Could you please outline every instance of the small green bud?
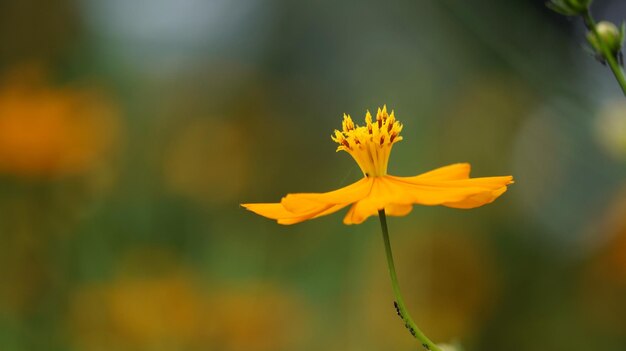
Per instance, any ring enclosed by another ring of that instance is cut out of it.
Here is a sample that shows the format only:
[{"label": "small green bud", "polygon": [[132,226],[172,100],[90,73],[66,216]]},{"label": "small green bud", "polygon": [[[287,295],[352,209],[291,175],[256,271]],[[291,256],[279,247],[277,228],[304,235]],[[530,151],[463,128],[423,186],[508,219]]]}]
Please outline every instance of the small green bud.
[{"label": "small green bud", "polygon": [[[625,28],[625,24],[622,24],[621,29],[618,29],[616,25],[610,22],[603,21],[596,24],[596,31],[601,41],[612,54],[616,54],[621,51],[624,38]],[[589,43],[597,54],[602,54],[602,49],[599,41],[594,32],[590,31],[587,34],[587,39]]]},{"label": "small green bud", "polygon": [[575,16],[580,15],[587,11],[592,3],[592,0],[551,0],[545,5],[549,8],[561,14],[568,16]]}]

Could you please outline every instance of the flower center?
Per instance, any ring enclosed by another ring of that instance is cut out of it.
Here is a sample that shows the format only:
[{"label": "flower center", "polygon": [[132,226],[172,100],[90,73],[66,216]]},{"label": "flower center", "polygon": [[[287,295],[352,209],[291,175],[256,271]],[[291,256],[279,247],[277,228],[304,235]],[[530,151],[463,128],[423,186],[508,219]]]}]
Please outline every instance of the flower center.
[{"label": "flower center", "polygon": [[371,115],[368,110],[365,118],[366,126],[355,125],[350,116],[345,114],[342,124],[342,131],[336,130],[333,136],[331,136],[332,140],[339,144],[337,151],[343,150],[349,153],[355,160],[366,177],[383,176],[387,174],[387,168],[390,152],[393,144],[401,140],[400,133],[402,129],[402,124],[396,120],[393,111],[388,115],[386,105],[382,109],[378,108],[376,119],[374,123]]}]

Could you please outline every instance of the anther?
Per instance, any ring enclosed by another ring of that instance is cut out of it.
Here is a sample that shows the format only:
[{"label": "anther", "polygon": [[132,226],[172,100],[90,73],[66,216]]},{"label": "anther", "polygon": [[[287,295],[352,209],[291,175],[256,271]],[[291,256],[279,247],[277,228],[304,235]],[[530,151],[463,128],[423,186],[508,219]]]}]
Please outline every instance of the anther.
[{"label": "anther", "polygon": [[384,134],[383,136],[382,134],[380,141],[380,145],[382,146],[384,142],[385,138]]}]

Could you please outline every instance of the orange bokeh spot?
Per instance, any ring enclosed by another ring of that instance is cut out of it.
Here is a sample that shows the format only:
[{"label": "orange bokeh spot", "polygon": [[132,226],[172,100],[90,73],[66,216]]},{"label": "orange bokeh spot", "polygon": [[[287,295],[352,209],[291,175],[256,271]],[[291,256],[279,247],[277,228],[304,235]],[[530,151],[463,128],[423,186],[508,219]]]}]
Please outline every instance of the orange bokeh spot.
[{"label": "orange bokeh spot", "polygon": [[101,94],[90,88],[56,87],[47,83],[42,69],[35,67],[19,67],[8,74],[0,84],[0,172],[24,177],[47,178],[84,173],[99,163],[111,148],[118,129],[116,108]]}]

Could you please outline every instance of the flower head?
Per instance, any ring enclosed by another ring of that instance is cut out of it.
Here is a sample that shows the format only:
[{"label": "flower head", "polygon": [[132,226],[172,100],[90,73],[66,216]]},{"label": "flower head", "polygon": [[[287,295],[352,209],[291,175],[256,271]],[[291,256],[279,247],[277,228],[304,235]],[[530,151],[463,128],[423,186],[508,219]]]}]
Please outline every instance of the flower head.
[{"label": "flower head", "polygon": [[276,220],[280,224],[293,224],[333,213],[351,204],[351,207],[344,219],[344,224],[359,224],[369,217],[384,209],[388,215],[403,216],[411,212],[413,204],[430,205],[443,205],[448,207],[468,209],[481,206],[493,201],[507,190],[507,186],[513,182],[512,176],[477,178],[469,178],[470,165],[466,163],[454,164],[412,177],[398,177],[387,174],[387,167],[392,145],[403,139],[399,134],[402,129],[402,124],[396,120],[393,111],[388,115],[386,106],[378,110],[375,123],[369,111],[365,118],[365,126],[356,125],[348,114],[343,116],[342,131],[336,130],[331,138],[339,144],[337,151],[346,151],[354,158],[364,174],[364,178],[343,188],[325,193],[303,193],[289,194],[281,199],[281,203],[251,203],[241,205],[249,210],[265,217]]}]

